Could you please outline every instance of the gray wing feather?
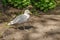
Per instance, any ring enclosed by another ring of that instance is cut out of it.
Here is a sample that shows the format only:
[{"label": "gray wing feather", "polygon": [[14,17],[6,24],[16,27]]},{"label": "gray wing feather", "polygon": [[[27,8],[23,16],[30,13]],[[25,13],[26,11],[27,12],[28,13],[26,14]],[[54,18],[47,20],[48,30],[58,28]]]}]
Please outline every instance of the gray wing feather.
[{"label": "gray wing feather", "polygon": [[20,15],[16,17],[13,21],[13,23],[22,23],[26,21],[27,20],[27,16],[25,15]]}]

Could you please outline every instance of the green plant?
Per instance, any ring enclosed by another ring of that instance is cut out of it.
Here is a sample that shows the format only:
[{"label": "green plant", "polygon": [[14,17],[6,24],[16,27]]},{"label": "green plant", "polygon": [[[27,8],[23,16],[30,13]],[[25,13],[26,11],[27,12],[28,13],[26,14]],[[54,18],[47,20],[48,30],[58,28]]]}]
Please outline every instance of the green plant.
[{"label": "green plant", "polygon": [[28,6],[29,4],[30,6],[30,0],[3,0],[3,4],[6,5],[4,4],[10,5],[17,8],[23,8]]},{"label": "green plant", "polygon": [[52,9],[56,7],[56,3],[55,0],[3,0],[3,4],[6,5],[10,5],[17,8],[24,8],[30,5],[31,4],[34,8],[39,9],[45,12],[49,10],[50,9]]},{"label": "green plant", "polygon": [[7,4],[7,0],[2,0],[3,7],[4,6],[8,5]]},{"label": "green plant", "polygon": [[35,0],[31,0],[32,4],[33,6],[34,4],[34,7],[39,9],[45,12],[49,10],[50,9],[52,9],[56,7],[56,3],[55,0],[37,0],[39,1]]},{"label": "green plant", "polygon": [[60,0],[56,0],[58,6],[59,4],[60,6]]}]

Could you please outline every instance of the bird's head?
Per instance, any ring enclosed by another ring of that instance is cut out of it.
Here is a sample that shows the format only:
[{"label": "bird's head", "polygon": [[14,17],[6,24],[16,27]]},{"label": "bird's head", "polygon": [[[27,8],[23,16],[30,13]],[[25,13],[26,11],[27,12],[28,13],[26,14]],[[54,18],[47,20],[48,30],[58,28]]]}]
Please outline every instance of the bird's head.
[{"label": "bird's head", "polygon": [[32,14],[29,10],[25,10],[25,12],[23,13],[28,14]]}]

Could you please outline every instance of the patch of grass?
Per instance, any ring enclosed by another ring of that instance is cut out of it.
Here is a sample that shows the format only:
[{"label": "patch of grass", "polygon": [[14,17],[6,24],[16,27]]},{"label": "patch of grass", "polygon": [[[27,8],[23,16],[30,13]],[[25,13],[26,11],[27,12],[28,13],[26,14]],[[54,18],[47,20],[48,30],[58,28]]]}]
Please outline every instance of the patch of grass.
[{"label": "patch of grass", "polygon": [[2,15],[2,13],[0,13],[0,18]]},{"label": "patch of grass", "polygon": [[9,28],[12,27],[8,25],[8,22],[5,22],[4,24],[4,28]]},{"label": "patch of grass", "polygon": [[2,15],[2,10],[0,10],[0,18]]},{"label": "patch of grass", "polygon": [[1,31],[0,33],[0,37],[1,37],[3,33]]},{"label": "patch of grass", "polygon": [[55,1],[57,2],[57,5],[60,5],[60,0]]}]

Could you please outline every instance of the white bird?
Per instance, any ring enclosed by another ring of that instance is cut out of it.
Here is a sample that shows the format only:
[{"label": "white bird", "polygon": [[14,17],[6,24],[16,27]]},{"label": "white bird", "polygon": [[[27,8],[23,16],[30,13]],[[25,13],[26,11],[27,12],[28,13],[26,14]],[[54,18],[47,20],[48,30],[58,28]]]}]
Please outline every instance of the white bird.
[{"label": "white bird", "polygon": [[10,25],[16,24],[19,23],[17,24],[23,23],[27,21],[28,21],[28,20],[30,17],[30,15],[28,14],[32,13],[28,10],[25,10],[24,14],[18,16],[9,23],[7,24]]}]

